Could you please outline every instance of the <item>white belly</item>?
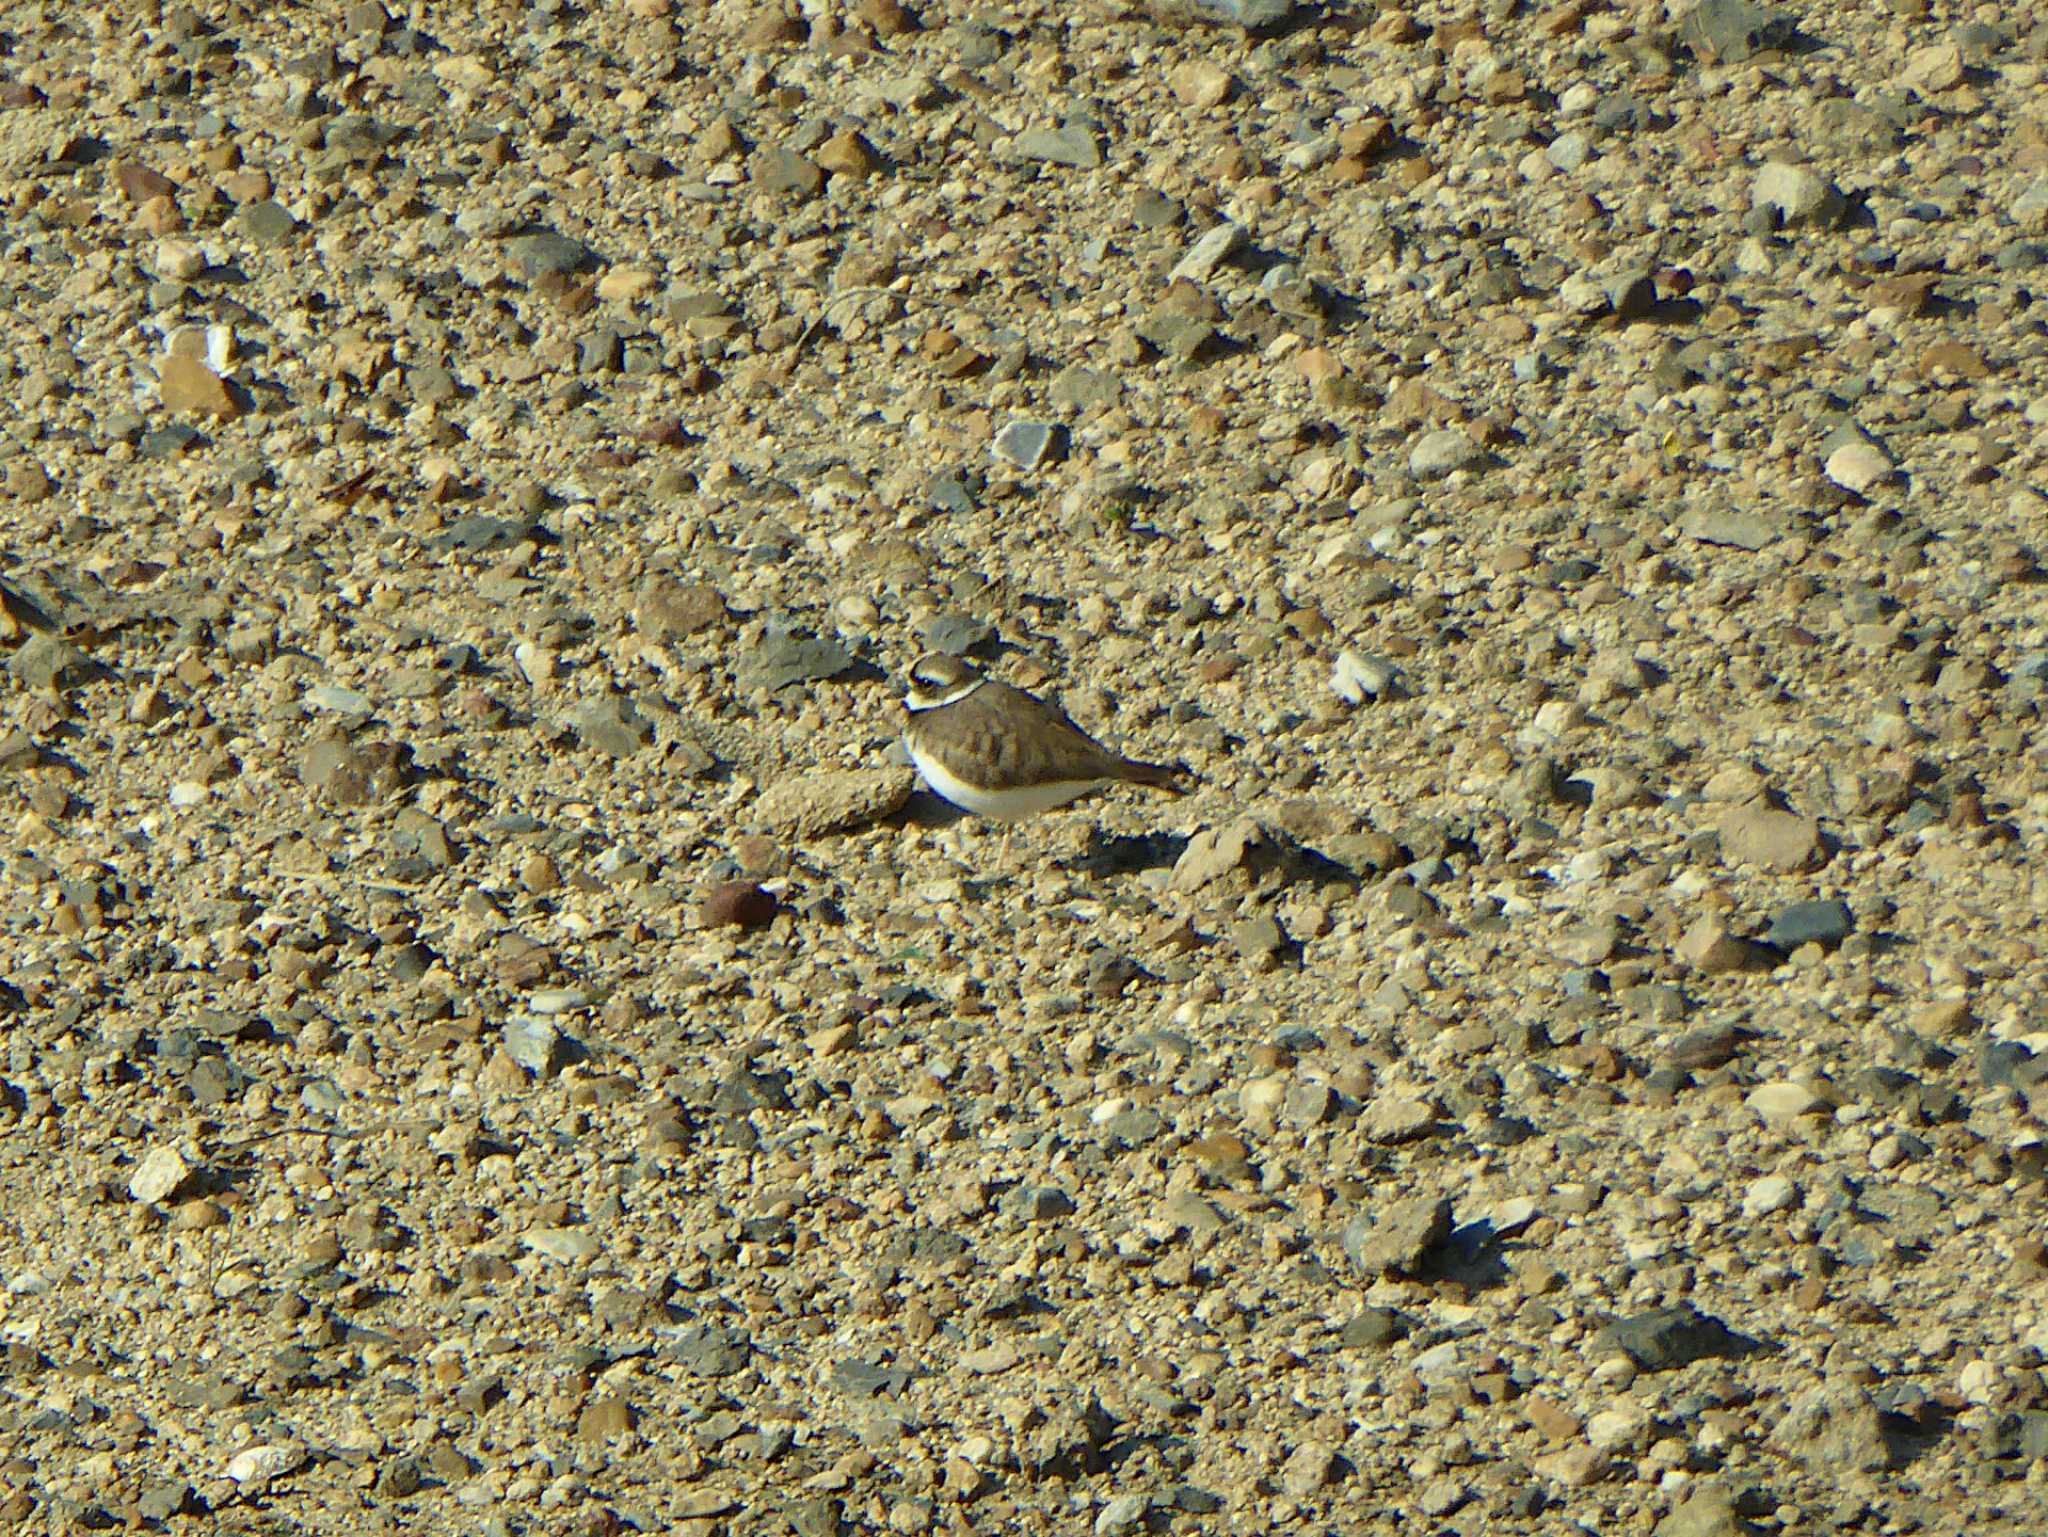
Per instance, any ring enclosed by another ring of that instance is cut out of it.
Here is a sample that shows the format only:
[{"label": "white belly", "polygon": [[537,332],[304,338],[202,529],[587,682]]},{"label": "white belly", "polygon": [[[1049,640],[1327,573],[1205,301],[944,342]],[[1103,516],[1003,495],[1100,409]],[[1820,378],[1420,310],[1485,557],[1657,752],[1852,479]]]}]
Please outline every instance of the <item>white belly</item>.
[{"label": "white belly", "polygon": [[973,786],[953,775],[940,763],[906,743],[906,749],[921,776],[932,791],[952,804],[975,815],[1002,821],[1016,821],[1069,803],[1099,787],[1105,780],[1066,781],[993,791]]}]

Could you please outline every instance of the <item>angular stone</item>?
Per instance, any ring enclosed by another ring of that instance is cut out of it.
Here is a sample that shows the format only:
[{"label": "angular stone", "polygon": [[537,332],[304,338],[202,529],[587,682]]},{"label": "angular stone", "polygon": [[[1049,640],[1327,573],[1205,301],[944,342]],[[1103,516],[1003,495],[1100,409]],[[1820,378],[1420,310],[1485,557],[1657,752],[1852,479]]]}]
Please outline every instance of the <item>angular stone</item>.
[{"label": "angular stone", "polygon": [[1412,1275],[1419,1271],[1430,1253],[1449,1236],[1452,1226],[1452,1204],[1447,1198],[1414,1197],[1390,1204],[1381,1214],[1361,1213],[1345,1225],[1341,1245],[1356,1268],[1369,1279],[1392,1273]]},{"label": "angular stone", "polygon": [[1791,42],[1797,30],[1793,19],[1785,14],[1745,0],[1703,0],[1680,19],[1679,36],[1704,57],[1721,63],[1739,63],[1762,51],[1782,48]]},{"label": "angular stone", "polygon": [[771,629],[764,635],[739,670],[738,681],[745,687],[774,691],[799,683],[825,681],[853,667],[855,658],[847,647],[835,640],[786,631]]},{"label": "angular stone", "polygon": [[1048,458],[1060,436],[1060,430],[1055,424],[1026,420],[1009,422],[994,438],[990,450],[995,457],[1027,472],[1035,470]]},{"label": "angular stone", "polygon": [[1815,1387],[1802,1396],[1771,1431],[1772,1445],[1802,1460],[1814,1473],[1832,1477],[1888,1471],[1898,1463],[1900,1453],[1884,1426],[1882,1414],[1870,1395],[1860,1388]]},{"label": "angular stone", "polygon": [[1722,858],[1728,864],[1749,864],[1786,872],[1804,871],[1818,862],[1823,851],[1818,821],[1756,803],[1733,808],[1720,819],[1719,830]]},{"label": "angular stone", "polygon": [[1227,220],[1214,226],[1197,238],[1169,274],[1169,281],[1207,282],[1219,266],[1246,243],[1247,235],[1241,226]]},{"label": "angular stone", "polygon": [[516,237],[508,242],[508,250],[514,262],[529,279],[545,276],[565,276],[586,270],[598,264],[595,254],[580,242],[550,229]]},{"label": "angular stone", "polygon": [[522,1235],[522,1242],[532,1250],[564,1264],[580,1263],[594,1258],[603,1251],[601,1241],[586,1229],[578,1227],[545,1227],[530,1229]]},{"label": "angular stone", "polygon": [[185,415],[207,415],[232,421],[243,413],[243,404],[233,387],[198,358],[183,354],[171,354],[161,360],[159,372],[159,397],[166,410]]},{"label": "angular stone", "polygon": [[631,701],[616,695],[606,694],[587,700],[570,713],[570,722],[585,746],[613,758],[622,759],[630,757],[652,744],[656,735],[654,725],[640,714]]},{"label": "angular stone", "polygon": [[1016,136],[1015,149],[1022,158],[1087,170],[1102,165],[1102,150],[1090,130],[1077,125],[1068,125],[1058,128],[1031,128]]},{"label": "angular stone", "polygon": [[1766,962],[1767,958],[1758,947],[1731,931],[1725,915],[1709,911],[1696,919],[1675,946],[1675,953],[1690,966],[1706,975],[1721,975],[1754,968]]},{"label": "angular stone", "polygon": [[1843,196],[1831,183],[1808,167],[1773,161],[1761,168],[1752,184],[1751,196],[1752,206],[1772,210],[1784,226],[1808,225],[1831,226],[1840,218],[1846,206]]},{"label": "angular stone", "polygon": [[1825,1114],[1829,1108],[1826,1101],[1802,1085],[1788,1081],[1760,1085],[1745,1098],[1745,1105],[1766,1124],[1781,1126],[1789,1125],[1807,1116]]},{"label": "angular stone", "polygon": [[1485,460],[1485,451],[1469,433],[1457,428],[1442,428],[1423,434],[1412,446],[1408,459],[1408,469],[1411,476],[1420,481],[1443,479],[1455,472],[1473,467]]},{"label": "angular stone", "polygon": [[753,818],[757,824],[790,838],[811,839],[868,825],[892,815],[906,803],[915,785],[915,772],[909,768],[892,766],[873,769],[797,773],[775,784],[754,803]]},{"label": "angular stone", "polygon": [[762,146],[755,156],[752,171],[753,181],[769,192],[786,195],[802,200],[816,196],[824,187],[825,173],[820,166],[785,144]]},{"label": "angular stone", "polygon": [[1736,1357],[1750,1347],[1720,1320],[1700,1312],[1690,1304],[1681,1304],[1616,1320],[1595,1335],[1594,1347],[1626,1354],[1642,1370],[1657,1371],[1673,1369],[1701,1359]]},{"label": "angular stone", "polygon": [[1839,945],[1853,929],[1853,914],[1847,904],[1839,900],[1813,900],[1794,903],[1781,910],[1773,920],[1766,933],[1766,941],[1781,950],[1789,951],[1808,943],[1816,943],[1831,949]]},{"label": "angular stone", "polygon": [[192,1173],[190,1165],[174,1147],[158,1147],[146,1153],[138,1163],[127,1187],[132,1198],[147,1205],[165,1202],[185,1183]]}]

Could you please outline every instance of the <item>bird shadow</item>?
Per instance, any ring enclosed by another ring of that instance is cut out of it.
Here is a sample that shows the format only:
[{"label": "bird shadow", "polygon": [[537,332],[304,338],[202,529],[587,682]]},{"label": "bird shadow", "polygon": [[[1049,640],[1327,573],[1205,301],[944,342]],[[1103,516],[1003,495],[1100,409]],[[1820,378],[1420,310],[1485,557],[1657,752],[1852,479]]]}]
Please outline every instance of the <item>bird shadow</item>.
[{"label": "bird shadow", "polygon": [[1171,868],[1177,864],[1189,841],[1186,836],[1167,832],[1156,832],[1134,835],[1110,834],[1097,827],[1091,829],[1087,844],[1069,863],[1071,868],[1093,875],[1123,874],[1158,868]]}]

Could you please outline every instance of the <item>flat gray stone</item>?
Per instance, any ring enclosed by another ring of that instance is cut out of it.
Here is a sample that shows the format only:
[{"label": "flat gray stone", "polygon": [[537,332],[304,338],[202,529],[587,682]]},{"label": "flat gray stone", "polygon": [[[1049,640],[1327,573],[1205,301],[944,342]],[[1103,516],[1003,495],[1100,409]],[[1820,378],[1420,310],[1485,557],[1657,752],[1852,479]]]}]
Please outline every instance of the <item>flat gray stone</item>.
[{"label": "flat gray stone", "polygon": [[1680,19],[1679,37],[1696,51],[1714,62],[1739,63],[1763,51],[1784,48],[1793,38],[1797,27],[1789,15],[1746,0],[1703,0]]},{"label": "flat gray stone", "polygon": [[1060,429],[1054,424],[1019,419],[1008,424],[999,431],[992,443],[991,450],[994,457],[1026,471],[1036,470],[1052,454],[1060,436]]},{"label": "flat gray stone", "polygon": [[580,242],[554,231],[542,231],[515,237],[507,244],[513,260],[529,279],[549,274],[567,275],[586,270],[597,265],[595,254]]},{"label": "flat gray stone", "polygon": [[1734,1357],[1745,1353],[1745,1343],[1719,1319],[1704,1314],[1688,1303],[1621,1318],[1595,1334],[1594,1347],[1624,1354],[1645,1371],[1671,1370],[1701,1359]]},{"label": "flat gray stone", "polygon": [[1764,514],[1742,512],[1731,509],[1692,508],[1682,515],[1678,526],[1682,535],[1702,543],[1754,551],[1763,549],[1783,536],[1784,530],[1781,520]]},{"label": "flat gray stone", "polygon": [[738,672],[742,686],[773,691],[801,683],[824,681],[849,670],[856,660],[849,649],[836,640],[772,629],[766,633]]},{"label": "flat gray stone", "polygon": [[1246,243],[1247,235],[1241,226],[1225,221],[1211,228],[1195,240],[1169,274],[1169,281],[1186,280],[1206,284],[1219,266]]},{"label": "flat gray stone", "polygon": [[1086,129],[1074,124],[1057,128],[1033,128],[1019,134],[1015,141],[1016,152],[1024,159],[1062,165],[1078,169],[1095,169],[1103,163],[1101,149],[1093,134]]},{"label": "flat gray stone", "polygon": [[1854,928],[1853,914],[1847,904],[1839,900],[1828,899],[1796,902],[1782,909],[1774,918],[1765,935],[1767,942],[1782,950],[1792,950],[1808,943],[1817,943],[1831,949],[1839,945]]}]

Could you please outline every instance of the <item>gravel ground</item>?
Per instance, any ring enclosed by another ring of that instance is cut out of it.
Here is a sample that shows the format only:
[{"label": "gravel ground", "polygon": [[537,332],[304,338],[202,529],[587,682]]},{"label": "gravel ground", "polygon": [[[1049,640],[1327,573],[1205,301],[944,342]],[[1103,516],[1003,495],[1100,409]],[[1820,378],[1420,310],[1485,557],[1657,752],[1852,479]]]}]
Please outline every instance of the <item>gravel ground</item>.
[{"label": "gravel ground", "polygon": [[[675,0],[86,6],[0,5],[0,800],[8,818],[0,956],[0,1519],[51,1531],[759,1533],[2037,1533],[2048,1490],[2048,756],[2048,24],[2026,0],[1553,4],[806,0],[800,11]],[[1105,795],[996,839],[912,788],[896,740],[902,671],[926,647],[973,654],[1126,750],[1200,775],[1184,801]]]}]

